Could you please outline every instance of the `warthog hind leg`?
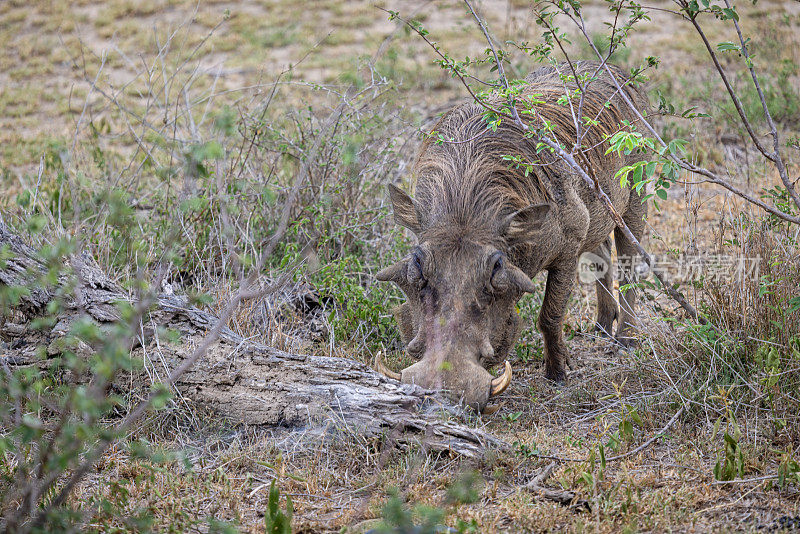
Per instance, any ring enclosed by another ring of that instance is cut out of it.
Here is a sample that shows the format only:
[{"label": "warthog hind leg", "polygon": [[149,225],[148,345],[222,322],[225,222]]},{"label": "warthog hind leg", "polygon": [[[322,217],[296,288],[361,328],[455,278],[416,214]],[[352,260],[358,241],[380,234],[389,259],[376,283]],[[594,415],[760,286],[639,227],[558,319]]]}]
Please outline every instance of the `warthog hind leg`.
[{"label": "warthog hind leg", "polygon": [[[621,313],[616,335],[616,340],[624,346],[630,347],[636,345],[635,334],[636,316],[635,312],[636,296],[636,291],[635,287],[630,287],[625,291],[620,291],[620,301]],[[635,267],[641,259],[635,247],[624,235],[621,230],[616,228],[614,234],[621,276],[620,281],[620,287],[636,282]],[[624,215],[623,219],[635,237],[641,241],[645,226],[644,218],[647,208],[636,193],[632,191],[628,209]]]},{"label": "warthog hind leg", "polygon": [[611,240],[610,236],[592,253],[603,259],[607,267],[605,272],[602,277],[595,282],[597,305],[597,316],[595,328],[600,335],[606,337],[612,337],[613,322],[619,317],[617,302],[613,293],[613,274],[611,266]]}]

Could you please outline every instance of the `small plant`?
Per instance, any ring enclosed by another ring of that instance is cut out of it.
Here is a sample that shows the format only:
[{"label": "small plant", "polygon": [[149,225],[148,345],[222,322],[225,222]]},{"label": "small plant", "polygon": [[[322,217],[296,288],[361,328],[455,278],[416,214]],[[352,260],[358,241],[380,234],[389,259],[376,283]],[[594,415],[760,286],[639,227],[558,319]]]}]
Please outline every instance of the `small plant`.
[{"label": "small plant", "polygon": [[527,444],[519,441],[515,441],[513,445],[516,455],[523,458],[528,458],[537,457],[541,452],[538,448],[536,443]]},{"label": "small plant", "polygon": [[619,434],[622,439],[628,442],[632,442],[634,439],[634,424],[635,424],[641,427],[642,421],[635,406],[625,405],[624,408],[624,415],[620,421],[619,426]]},{"label": "small plant", "polygon": [[373,534],[439,534],[447,531],[447,527],[441,525],[446,515],[445,511],[439,508],[419,505],[410,510],[399,496],[396,491],[387,501],[382,510],[383,524],[373,531]]},{"label": "small plant", "polygon": [[[3,361],[4,373],[0,374],[0,454],[7,466],[0,479],[0,513],[5,529],[12,532],[29,532],[47,525],[60,525],[65,528],[81,522],[81,509],[66,502],[78,472],[100,444],[106,444],[122,437],[118,429],[103,422],[126,404],[125,399],[110,392],[110,386],[119,374],[140,369],[143,362],[130,354],[130,340],[135,337],[140,318],[146,310],[120,301],[114,308],[120,319],[102,327],[88,316],[75,319],[65,326],[62,336],[57,336],[49,343],[36,347],[35,358],[45,364],[43,373],[31,365],[12,369]],[[17,306],[32,295],[53,294],[45,312],[31,322],[31,328],[44,332],[55,332],[54,327],[69,309],[69,289],[78,284],[78,275],[70,265],[78,246],[74,240],[62,239],[51,245],[42,245],[35,257],[42,263],[30,266],[21,285],[0,284],[0,322],[18,316]],[[169,398],[169,391],[154,385],[152,403],[154,408],[164,408]],[[121,236],[130,236],[130,220],[121,217],[115,220],[115,228]],[[1,253],[0,270],[7,270],[14,255],[7,249]],[[78,377],[87,375],[92,378],[86,383],[76,383],[69,376]],[[67,481],[59,487],[54,484],[63,476]],[[121,509],[111,506],[112,511],[122,515]],[[145,291],[143,283],[137,290]]]},{"label": "small plant", "polygon": [[520,412],[516,412],[505,414],[502,416],[505,421],[509,423],[513,423],[516,422],[523,413],[524,412],[518,411]]},{"label": "small plant", "polygon": [[789,484],[800,484],[800,463],[790,454],[784,452],[777,473],[777,483],[779,487],[784,487]]},{"label": "small plant", "polygon": [[279,490],[276,486],[275,480],[273,480],[270,486],[268,501],[268,506],[264,517],[266,534],[292,534],[291,525],[293,513],[293,506],[291,497],[286,496],[286,507],[285,511],[280,508],[280,494]]},{"label": "small plant", "polygon": [[724,434],[724,445],[721,454],[721,458],[719,458],[713,470],[714,476],[717,480],[724,481],[732,480],[737,477],[742,477],[744,473],[745,460],[743,451],[739,443],[739,439],[726,432]]},{"label": "small plant", "polygon": [[434,506],[419,505],[409,508],[400,497],[398,493],[394,491],[382,509],[383,523],[371,534],[431,534],[454,533],[475,533],[479,532],[477,523],[473,520],[468,522],[459,518],[455,518],[456,528],[447,527],[444,523],[446,519],[454,513],[457,506],[463,504],[469,504],[479,501],[481,494],[480,485],[482,481],[480,474],[475,471],[469,470],[462,473],[447,489],[447,496],[445,500],[446,508]]},{"label": "small plant", "polygon": [[447,489],[447,496],[446,500],[448,504],[456,505],[463,504],[471,504],[476,502],[480,499],[482,480],[481,474],[474,470],[467,470],[460,475]]}]

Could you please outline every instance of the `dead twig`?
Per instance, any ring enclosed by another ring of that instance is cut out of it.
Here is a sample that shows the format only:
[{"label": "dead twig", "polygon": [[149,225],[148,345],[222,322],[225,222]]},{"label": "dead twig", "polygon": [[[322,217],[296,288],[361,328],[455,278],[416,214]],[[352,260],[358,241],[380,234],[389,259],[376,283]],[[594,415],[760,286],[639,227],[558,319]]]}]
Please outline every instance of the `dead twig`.
[{"label": "dead twig", "polygon": [[556,462],[551,462],[527,483],[524,488],[547,499],[580,511],[591,511],[590,503],[584,499],[579,499],[575,492],[567,490],[558,490],[546,487],[543,485],[552,474],[556,466]]},{"label": "dead twig", "polygon": [[637,454],[647,448],[666,432],[678,419],[682,415],[685,410],[685,407],[681,407],[661,430],[641,445],[632,450],[620,455],[614,456],[606,459],[606,462],[620,460]]},{"label": "dead twig", "polygon": [[714,485],[747,484],[750,483],[767,481],[777,479],[779,475],[777,473],[756,477],[744,479],[722,480],[717,480],[711,483]]}]

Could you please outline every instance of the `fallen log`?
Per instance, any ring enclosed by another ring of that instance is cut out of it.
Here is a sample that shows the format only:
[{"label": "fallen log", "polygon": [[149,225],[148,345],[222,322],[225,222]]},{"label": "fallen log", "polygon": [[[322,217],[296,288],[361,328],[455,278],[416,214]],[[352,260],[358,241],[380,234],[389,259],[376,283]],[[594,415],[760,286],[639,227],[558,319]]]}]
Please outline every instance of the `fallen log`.
[{"label": "fallen log", "polygon": [[[482,457],[487,447],[505,448],[506,444],[488,434],[456,421],[463,411],[434,392],[388,378],[355,360],[289,353],[245,339],[226,327],[204,357],[177,381],[175,387],[182,396],[199,405],[209,407],[230,421],[252,425],[300,428],[345,427],[367,437],[378,437],[391,433],[393,442],[406,446],[416,443],[430,449],[475,458]],[[64,275],[50,287],[42,287],[38,281],[48,268],[38,254],[19,236],[0,223],[0,248],[4,261],[0,262],[0,285],[29,288],[27,293],[20,296],[11,321],[0,322],[0,357],[9,366],[48,366],[48,359],[42,359],[38,348],[45,344],[51,357],[59,353],[59,343],[75,320],[88,316],[101,325],[119,320],[118,301],[132,301],[131,296],[112,280],[86,255],[72,255],[70,263],[75,273],[74,279],[68,281]],[[218,319],[212,314],[191,305],[186,297],[164,293],[158,296],[145,321],[132,355],[161,363],[165,377],[186,359]],[[42,315],[59,291],[67,291],[64,308],[55,325],[48,333],[29,328],[30,321]],[[170,343],[157,337],[159,326],[181,332],[180,343]],[[91,347],[84,346],[78,352],[91,353]]]}]

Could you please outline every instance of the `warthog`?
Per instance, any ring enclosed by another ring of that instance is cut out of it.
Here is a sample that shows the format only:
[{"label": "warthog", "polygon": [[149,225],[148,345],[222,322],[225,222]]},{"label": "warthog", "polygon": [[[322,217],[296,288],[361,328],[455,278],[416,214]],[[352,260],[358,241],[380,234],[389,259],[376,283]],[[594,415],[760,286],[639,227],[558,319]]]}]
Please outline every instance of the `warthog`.
[{"label": "warthog", "polygon": [[[618,255],[629,260],[620,264],[625,284],[632,279],[631,265],[637,251],[618,229],[592,189],[548,150],[537,152],[536,141],[524,138],[522,128],[506,118],[495,131],[487,130],[484,107],[471,101],[449,111],[433,129],[449,141],[425,140],[415,164],[416,200],[391,184],[389,190],[396,223],[413,231],[419,244],[401,261],[378,272],[377,279],[397,283],[408,299],[395,313],[409,354],[420,359],[396,377],[431,389],[444,389],[479,410],[484,408],[490,396],[501,393],[511,380],[511,368],[507,361],[502,375],[494,379],[485,368],[505,360],[520,334],[520,321],[515,305],[524,293],[535,291],[531,278],[544,269],[548,274],[538,325],[544,340],[545,376],[560,383],[566,379],[565,365],[572,366],[563,336],[563,323],[569,294],[575,282],[579,256],[590,250],[610,264],[610,232],[614,232]],[[606,155],[606,136],[619,131],[623,120],[635,121],[635,115],[622,100],[612,79],[602,69],[586,89],[582,115],[596,120],[582,138],[581,145],[587,148],[578,159],[605,191],[637,239],[642,235],[646,208],[638,194],[621,185],[614,173],[637,156]],[[540,117],[553,123],[553,136],[566,147],[572,147],[577,136],[573,118],[578,114],[574,83],[562,79],[573,71],[566,65],[540,68],[527,77],[519,99],[534,98],[545,102],[536,106]],[[612,293],[612,274],[609,268],[596,284],[598,330],[611,333],[613,321],[618,320],[617,339],[626,344],[631,342],[635,296],[633,288],[620,295],[621,314]],[[647,108],[647,99],[640,90],[627,85],[624,90],[641,111]],[[596,72],[599,66],[594,61],[577,63],[578,75]],[[574,96],[571,103],[563,101],[566,92]],[[505,104],[497,97],[492,103],[496,108]],[[623,83],[622,73],[615,68],[615,77]],[[518,162],[534,162],[532,166],[514,164]]]}]

